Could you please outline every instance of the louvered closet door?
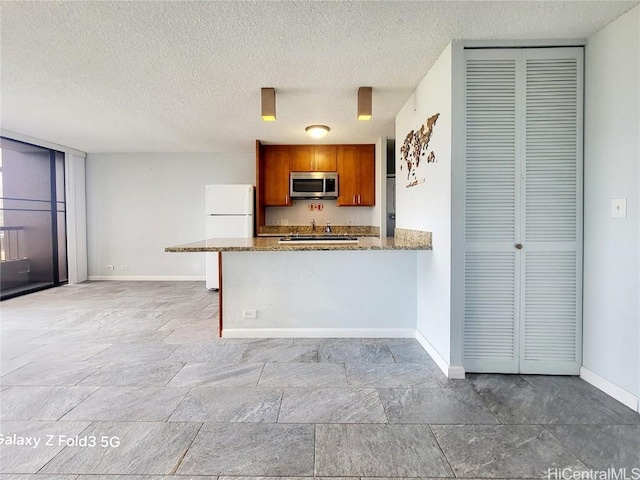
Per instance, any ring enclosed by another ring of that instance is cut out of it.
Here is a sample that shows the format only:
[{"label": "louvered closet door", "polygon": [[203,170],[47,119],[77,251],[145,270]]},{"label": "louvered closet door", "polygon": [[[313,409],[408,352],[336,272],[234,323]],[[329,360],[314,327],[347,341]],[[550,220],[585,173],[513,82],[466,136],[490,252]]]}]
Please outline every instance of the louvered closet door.
[{"label": "louvered closet door", "polygon": [[522,212],[522,277],[523,287],[521,297],[522,307],[520,341],[520,371],[524,373],[553,374],[578,374],[581,363],[582,217],[582,122],[583,62],[582,49],[526,49],[521,52],[526,87],[523,150],[524,176]]},{"label": "louvered closet door", "polygon": [[514,251],[515,240],[520,234],[517,218],[519,210],[519,184],[516,179],[520,174],[517,158],[519,139],[515,121],[521,114],[518,102],[517,62],[518,52],[506,50],[491,51],[481,50],[466,50],[466,92],[465,105],[466,139],[465,260],[464,331],[464,366],[467,371],[515,373],[519,367],[519,324],[517,320],[520,299],[518,277],[520,257]]},{"label": "louvered closet door", "polygon": [[532,373],[563,374],[578,373],[580,361],[581,221],[581,176],[582,152],[581,141],[582,49],[506,49],[502,50],[465,50],[466,189],[465,210],[464,364],[468,372]]}]

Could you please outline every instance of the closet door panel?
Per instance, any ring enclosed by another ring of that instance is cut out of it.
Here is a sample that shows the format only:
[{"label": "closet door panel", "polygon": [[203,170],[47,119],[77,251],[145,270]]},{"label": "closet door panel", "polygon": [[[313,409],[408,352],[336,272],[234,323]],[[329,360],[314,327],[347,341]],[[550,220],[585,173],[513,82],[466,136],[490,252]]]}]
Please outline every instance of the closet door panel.
[{"label": "closet door panel", "polygon": [[525,373],[578,374],[581,361],[581,341],[582,187],[582,49],[529,49],[522,52],[526,88],[525,92],[524,147],[523,223],[522,236],[524,247],[521,346],[521,371]]},{"label": "closet door panel", "polygon": [[519,116],[517,70],[517,55],[512,51],[469,51],[465,51],[465,132],[466,136],[465,167],[465,280],[463,329],[464,333],[463,354],[465,367],[467,371],[513,373],[518,371],[519,351],[519,326],[517,322],[517,313],[519,309],[519,292],[516,277],[519,268],[513,245],[519,233],[519,185],[516,179],[519,175],[516,120]]}]

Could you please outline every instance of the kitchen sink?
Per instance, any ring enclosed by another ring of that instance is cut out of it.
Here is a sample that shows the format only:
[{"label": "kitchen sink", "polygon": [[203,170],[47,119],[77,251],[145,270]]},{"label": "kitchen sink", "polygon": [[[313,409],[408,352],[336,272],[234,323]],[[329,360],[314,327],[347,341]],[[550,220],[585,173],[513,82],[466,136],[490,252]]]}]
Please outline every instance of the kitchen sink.
[{"label": "kitchen sink", "polygon": [[358,243],[358,237],[339,235],[292,235],[280,239],[278,243],[285,244],[308,244],[347,243]]}]

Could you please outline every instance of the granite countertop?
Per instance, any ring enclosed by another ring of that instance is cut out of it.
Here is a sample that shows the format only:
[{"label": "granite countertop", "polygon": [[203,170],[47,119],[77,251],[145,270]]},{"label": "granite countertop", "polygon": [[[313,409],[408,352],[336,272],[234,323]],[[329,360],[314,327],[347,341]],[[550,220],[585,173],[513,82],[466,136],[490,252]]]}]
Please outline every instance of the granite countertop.
[{"label": "granite countertop", "polygon": [[398,235],[397,231],[396,237],[360,237],[358,244],[282,244],[278,243],[280,237],[224,238],[216,238],[175,246],[165,247],[164,251],[177,253],[231,251],[312,251],[335,250],[431,250],[431,232],[419,232],[419,235]]}]

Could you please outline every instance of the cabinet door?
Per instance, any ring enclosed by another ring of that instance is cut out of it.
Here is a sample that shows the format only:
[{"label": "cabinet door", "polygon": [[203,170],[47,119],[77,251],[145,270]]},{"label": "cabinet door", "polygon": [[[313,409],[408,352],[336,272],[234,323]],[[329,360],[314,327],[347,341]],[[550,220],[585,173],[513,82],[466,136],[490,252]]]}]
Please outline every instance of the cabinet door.
[{"label": "cabinet door", "polygon": [[313,146],[306,146],[298,145],[291,147],[291,171],[299,172],[308,171],[314,171],[313,165],[314,161],[313,154]]},{"label": "cabinet door", "polygon": [[265,146],[264,159],[264,206],[291,206],[291,201],[289,194],[290,154],[290,147],[286,146]]},{"label": "cabinet door", "polygon": [[337,170],[339,181],[339,195],[337,199],[337,206],[357,206],[358,182],[357,176],[358,158],[358,151],[356,146],[339,146],[337,149]]},{"label": "cabinet door", "polygon": [[313,170],[318,171],[323,171],[334,172],[337,168],[337,154],[335,146],[314,146]]},{"label": "cabinet door", "polygon": [[363,145],[358,147],[358,195],[357,202],[359,206],[375,206],[375,145]]}]

